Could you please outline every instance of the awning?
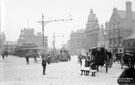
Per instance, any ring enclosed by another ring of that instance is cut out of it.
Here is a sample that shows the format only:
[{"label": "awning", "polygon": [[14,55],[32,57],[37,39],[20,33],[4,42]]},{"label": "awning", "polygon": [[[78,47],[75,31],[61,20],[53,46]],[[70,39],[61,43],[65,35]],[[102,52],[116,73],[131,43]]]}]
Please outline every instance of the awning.
[{"label": "awning", "polygon": [[130,39],[135,39],[135,33],[134,31],[131,35],[126,38],[125,39],[125,40]]}]

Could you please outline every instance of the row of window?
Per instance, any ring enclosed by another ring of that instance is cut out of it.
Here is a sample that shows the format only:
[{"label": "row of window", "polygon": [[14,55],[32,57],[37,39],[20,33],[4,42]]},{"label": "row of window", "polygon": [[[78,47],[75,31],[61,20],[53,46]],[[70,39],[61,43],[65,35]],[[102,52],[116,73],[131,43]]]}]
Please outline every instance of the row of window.
[{"label": "row of window", "polygon": [[110,47],[115,47],[113,46],[117,47],[121,47],[122,45],[122,39],[120,38],[118,39],[117,37],[114,41],[114,39],[110,39],[109,43],[110,41]]},{"label": "row of window", "polygon": [[127,47],[135,47],[135,39],[133,40],[125,40],[124,42],[124,46]]},{"label": "row of window", "polygon": [[115,32],[110,32],[109,34],[109,38],[113,38],[122,37],[122,32],[117,32],[113,33]]}]

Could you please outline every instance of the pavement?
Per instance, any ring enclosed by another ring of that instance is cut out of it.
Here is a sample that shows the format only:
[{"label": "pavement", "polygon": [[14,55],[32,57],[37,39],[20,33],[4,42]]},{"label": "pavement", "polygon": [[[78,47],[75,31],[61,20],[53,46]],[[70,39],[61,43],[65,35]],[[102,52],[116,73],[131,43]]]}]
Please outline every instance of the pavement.
[{"label": "pavement", "polygon": [[32,58],[30,58],[30,63],[28,66],[26,63],[25,58],[21,58],[14,56],[8,56],[4,61],[1,56],[0,59],[0,85],[118,85],[117,83],[117,79],[119,75],[120,75],[123,70],[117,62],[113,64],[112,68],[109,69],[108,73],[105,72],[105,67],[100,68],[99,71],[100,72],[97,72],[95,77],[89,75],[89,76],[80,75],[80,66],[77,61],[77,56],[72,56],[71,58],[73,59],[69,62],[66,62],[52,63],[48,65],[47,64],[46,75],[42,75],[42,71],[41,60],[42,59],[38,58],[38,63],[34,63],[34,59]]}]

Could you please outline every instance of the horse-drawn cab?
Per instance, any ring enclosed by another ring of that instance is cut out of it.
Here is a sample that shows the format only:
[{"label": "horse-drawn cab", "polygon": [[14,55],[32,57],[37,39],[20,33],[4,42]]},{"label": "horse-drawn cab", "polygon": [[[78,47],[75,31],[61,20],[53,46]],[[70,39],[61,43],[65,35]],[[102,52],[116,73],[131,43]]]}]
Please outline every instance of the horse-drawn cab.
[{"label": "horse-drawn cab", "polygon": [[95,57],[95,61],[94,61],[97,67],[97,71],[98,71],[98,67],[101,66],[105,66],[106,68],[106,72],[108,72],[108,68],[110,63],[109,55],[108,57],[107,50],[103,47],[95,47],[90,49],[91,51],[91,55],[92,55]]},{"label": "horse-drawn cab", "polygon": [[123,53],[121,60],[121,67],[122,69],[124,65],[130,67],[135,63],[135,53],[131,51],[127,51]]}]

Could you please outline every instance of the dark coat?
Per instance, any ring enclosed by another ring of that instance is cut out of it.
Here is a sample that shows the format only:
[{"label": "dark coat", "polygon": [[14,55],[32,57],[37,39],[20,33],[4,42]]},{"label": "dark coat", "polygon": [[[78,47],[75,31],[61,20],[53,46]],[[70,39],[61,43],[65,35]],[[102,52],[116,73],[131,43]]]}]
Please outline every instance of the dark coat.
[{"label": "dark coat", "polygon": [[135,68],[134,67],[130,67],[130,68],[125,69],[119,77],[117,81],[120,85],[122,84],[123,85],[124,84],[135,85]]},{"label": "dark coat", "polygon": [[95,58],[95,64],[98,65],[102,65],[100,66],[104,65],[106,55],[105,54],[103,51],[97,51]]},{"label": "dark coat", "polygon": [[85,67],[89,67],[90,65],[90,61],[89,56],[85,61]]},{"label": "dark coat", "polygon": [[97,68],[96,69],[96,65],[93,61],[91,64],[91,68],[92,70],[96,70]]},{"label": "dark coat", "polygon": [[43,59],[42,60],[42,65],[46,65],[47,64],[47,60]]}]

